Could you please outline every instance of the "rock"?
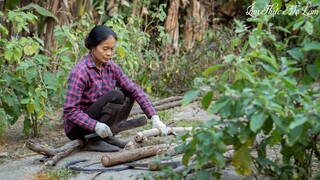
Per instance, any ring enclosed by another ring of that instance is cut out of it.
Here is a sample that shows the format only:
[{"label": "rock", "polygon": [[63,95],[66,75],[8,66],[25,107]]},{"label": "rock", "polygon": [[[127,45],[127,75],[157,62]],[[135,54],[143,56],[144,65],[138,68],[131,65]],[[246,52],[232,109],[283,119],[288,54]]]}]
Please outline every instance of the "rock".
[{"label": "rock", "polygon": [[9,157],[9,153],[7,152],[1,152],[0,154],[0,158],[5,158]]}]

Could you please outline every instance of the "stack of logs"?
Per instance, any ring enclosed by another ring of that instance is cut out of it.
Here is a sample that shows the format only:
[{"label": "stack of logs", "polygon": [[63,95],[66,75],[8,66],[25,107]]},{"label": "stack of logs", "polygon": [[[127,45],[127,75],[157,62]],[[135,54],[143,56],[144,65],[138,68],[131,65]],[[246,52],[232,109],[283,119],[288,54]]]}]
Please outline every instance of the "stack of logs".
[{"label": "stack of logs", "polygon": [[[141,143],[148,140],[149,138],[161,135],[160,129],[155,128],[143,131],[142,131],[135,134],[134,141],[127,144],[124,151],[113,153],[109,153],[101,158],[101,162],[103,166],[108,167],[116,165],[130,162],[144,158],[157,155],[160,152],[164,152],[165,155],[174,156],[184,152],[176,152],[175,147],[179,145],[169,147],[167,144],[163,144],[155,145],[151,146],[141,147]],[[47,158],[44,163],[45,165],[50,166],[54,166],[58,161],[72,153],[73,151],[81,149],[85,144],[82,140],[74,140],[67,143],[63,146],[59,148],[53,148],[49,147],[30,141],[26,141],[26,147],[38,153],[45,155]],[[137,118],[134,123],[133,120],[131,120],[124,122],[128,124],[115,125],[110,127],[111,131],[115,133],[141,126],[147,124],[146,118]],[[182,102],[182,97],[171,97],[154,103],[155,110],[161,110],[168,109],[173,107],[180,106]],[[193,127],[168,127],[168,135],[175,135],[181,132],[191,131]],[[233,149],[231,145],[227,147],[227,152],[225,155],[227,162],[230,161],[233,153]],[[141,109],[133,109],[130,115],[134,115],[142,113]],[[179,166],[174,169],[175,172],[179,172],[183,171],[187,167],[183,166]],[[158,170],[160,167],[148,166],[150,170]],[[212,164],[208,164],[208,168],[213,166]],[[186,140],[190,142],[190,139]]]}]

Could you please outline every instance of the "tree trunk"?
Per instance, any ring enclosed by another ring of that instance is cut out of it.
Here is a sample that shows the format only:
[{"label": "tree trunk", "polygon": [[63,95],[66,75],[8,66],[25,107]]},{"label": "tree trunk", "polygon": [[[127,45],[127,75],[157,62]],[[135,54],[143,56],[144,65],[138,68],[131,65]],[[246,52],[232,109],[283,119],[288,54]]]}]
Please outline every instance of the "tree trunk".
[{"label": "tree trunk", "polygon": [[[51,18],[47,18],[45,24],[44,38],[45,50],[46,50],[45,53],[46,56],[51,57],[51,51],[50,51],[54,45],[54,39],[53,34],[54,26],[55,26],[57,22],[53,19]],[[50,3],[48,8],[56,17],[57,15],[57,11],[59,7],[60,1],[58,0],[53,0],[48,2]]]},{"label": "tree trunk", "polygon": [[194,46],[196,41],[201,41],[206,29],[206,19],[207,21],[206,15],[206,11],[203,5],[197,0],[191,0],[191,3],[189,7],[189,11],[186,12],[190,13],[186,16],[188,17],[185,25],[184,32],[183,37],[184,35],[184,47],[187,51],[191,50]]},{"label": "tree trunk", "polygon": [[167,18],[165,24],[165,28],[169,35],[170,35],[171,41],[172,42],[167,42],[166,49],[165,62],[167,59],[167,55],[173,52],[174,50],[178,55],[179,51],[179,20],[178,22],[179,12],[180,0],[170,0],[170,6],[167,14]]}]

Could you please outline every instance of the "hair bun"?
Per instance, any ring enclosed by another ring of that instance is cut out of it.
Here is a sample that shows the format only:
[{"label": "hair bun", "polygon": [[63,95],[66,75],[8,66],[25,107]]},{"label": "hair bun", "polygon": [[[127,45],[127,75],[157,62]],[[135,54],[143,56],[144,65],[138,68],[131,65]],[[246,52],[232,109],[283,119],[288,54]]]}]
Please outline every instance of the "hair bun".
[{"label": "hair bun", "polygon": [[87,35],[84,42],[85,42],[85,47],[90,50],[91,50],[92,46],[91,44],[89,35]]}]

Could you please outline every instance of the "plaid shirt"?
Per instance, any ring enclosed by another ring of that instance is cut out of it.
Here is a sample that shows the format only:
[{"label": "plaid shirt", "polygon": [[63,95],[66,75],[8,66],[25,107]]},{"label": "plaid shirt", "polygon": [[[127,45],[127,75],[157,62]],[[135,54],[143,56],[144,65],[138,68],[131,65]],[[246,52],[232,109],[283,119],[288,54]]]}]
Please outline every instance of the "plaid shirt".
[{"label": "plaid shirt", "polygon": [[144,92],[139,88],[131,81],[127,77],[116,63],[112,61],[103,64],[100,72],[95,65],[90,53],[88,53],[83,60],[78,63],[71,71],[69,75],[67,91],[65,100],[64,105],[63,116],[64,128],[67,135],[75,124],[94,133],[94,129],[97,122],[96,120],[91,118],[85,113],[82,111],[85,109],[97,100],[97,99],[111,90],[114,90],[116,86],[121,88],[125,90],[130,93],[132,97],[136,100],[148,118],[156,114],[156,113],[151,103]]}]

